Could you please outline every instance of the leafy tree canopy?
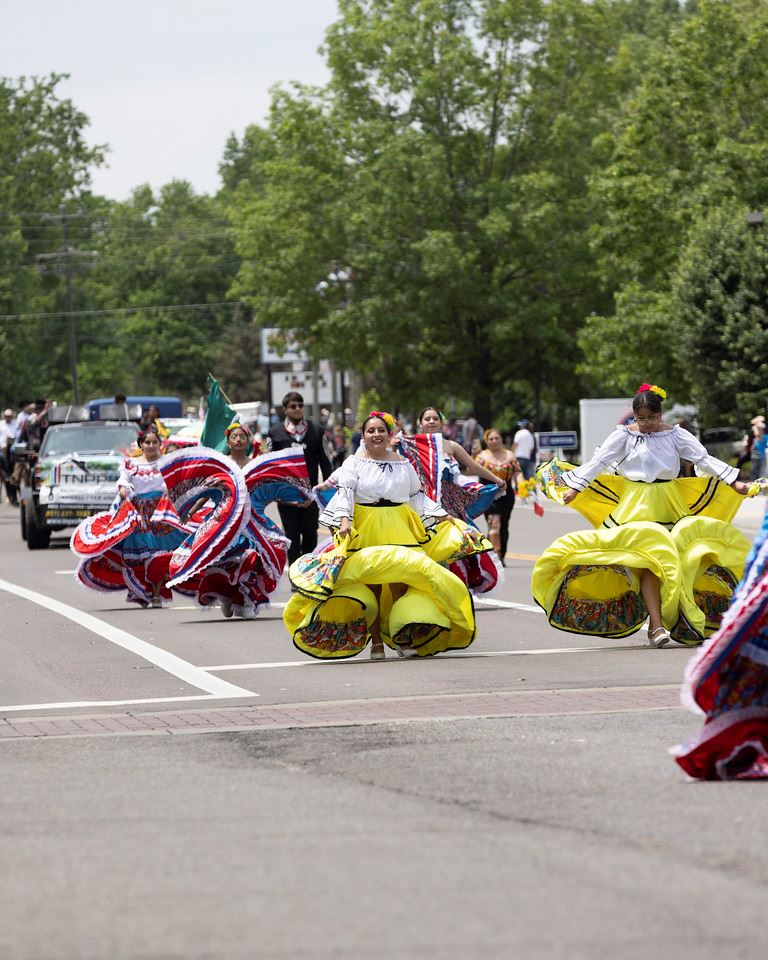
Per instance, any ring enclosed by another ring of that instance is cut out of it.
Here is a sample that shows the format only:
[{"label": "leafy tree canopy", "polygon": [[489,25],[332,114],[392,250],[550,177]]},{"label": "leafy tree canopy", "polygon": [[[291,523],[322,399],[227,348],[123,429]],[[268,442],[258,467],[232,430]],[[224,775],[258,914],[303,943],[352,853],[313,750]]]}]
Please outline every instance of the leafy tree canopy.
[{"label": "leafy tree canopy", "polygon": [[[55,75],[45,78],[0,79],[0,314],[4,317],[61,311],[64,298],[61,281],[56,275],[40,276],[36,269],[36,256],[59,248],[62,243],[61,226],[49,216],[57,214],[63,205],[68,212],[87,200],[90,171],[103,160],[103,148],[87,146],[84,134],[88,119],[70,100],[60,98],[57,88],[63,76]],[[62,335],[62,317],[27,317],[23,320],[0,319],[0,389],[4,404],[16,404],[21,397],[28,398],[32,384],[38,394],[69,387],[66,375],[66,337]]]},{"label": "leafy tree canopy", "polygon": [[[692,363],[692,356],[701,357],[690,338],[691,303],[706,295],[709,284],[702,267],[691,271],[692,243],[707,241],[701,256],[714,266],[710,225],[726,210],[740,209],[742,235],[746,209],[764,208],[768,199],[768,115],[764,106],[768,92],[768,7],[760,0],[702,0],[648,51],[642,80],[628,98],[612,130],[602,134],[597,143],[606,158],[590,178],[590,194],[596,216],[590,232],[605,290],[614,290],[613,310],[588,316],[578,338],[585,358],[579,370],[589,381],[621,389],[638,376],[666,383],[678,398],[688,397],[692,388],[710,415],[731,418],[741,406],[733,389],[704,396],[700,374],[705,367]],[[751,361],[749,351],[741,354],[746,382],[752,383],[762,367]],[[734,273],[748,275],[743,252],[733,241]],[[690,285],[696,276],[705,286],[695,297]],[[676,287],[680,275],[686,277],[684,298]]]},{"label": "leafy tree canopy", "polygon": [[682,252],[674,282],[674,306],[683,333],[681,345],[688,358],[694,398],[698,403],[703,424],[716,425],[724,419],[735,426],[745,424],[756,414],[768,412],[768,238],[764,225],[749,226],[745,221],[745,208],[732,203],[713,212],[691,232],[687,248]]},{"label": "leafy tree canopy", "polygon": [[99,241],[97,266],[87,286],[91,301],[105,309],[119,310],[107,324],[99,320],[100,350],[106,342],[116,342],[123,356],[123,370],[120,381],[115,382],[116,371],[108,371],[110,391],[122,386],[126,391],[151,392],[165,391],[188,396],[199,394],[233,321],[233,308],[223,304],[239,263],[221,207],[216,199],[195,194],[187,182],[175,181],[164,186],[156,197],[147,185],[136,189],[128,202],[110,204],[102,223],[103,235]]},{"label": "leafy tree canopy", "polygon": [[[587,238],[592,216],[586,182],[596,158],[592,145],[617,107],[627,79],[620,54],[628,15],[640,16],[637,5],[574,0],[442,2],[431,0],[343,0],[324,47],[333,78],[325,90],[294,88],[276,93],[268,129],[251,131],[242,145],[229,144],[230,210],[243,263],[234,291],[250,303],[257,321],[297,329],[310,349],[370,375],[392,403],[416,403],[438,390],[462,396],[487,422],[501,386],[516,383],[530,407],[537,398],[573,406],[581,388],[572,371],[578,357],[575,335],[585,314],[606,309],[610,302],[598,279]],[[351,268],[353,282],[316,288],[338,266]]]}]

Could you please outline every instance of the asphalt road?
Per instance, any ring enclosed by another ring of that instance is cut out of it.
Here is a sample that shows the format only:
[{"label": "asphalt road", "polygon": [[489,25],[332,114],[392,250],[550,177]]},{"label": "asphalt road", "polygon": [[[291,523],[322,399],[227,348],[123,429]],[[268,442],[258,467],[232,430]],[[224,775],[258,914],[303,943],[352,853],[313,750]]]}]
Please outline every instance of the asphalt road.
[{"label": "asphalt road", "polygon": [[[164,610],[139,610],[76,586],[66,538],[46,551],[29,552],[19,538],[17,512],[0,506],[0,758],[3,774],[0,814],[0,960],[230,960],[252,958],[646,958],[762,957],[768,862],[768,788],[758,784],[689,784],[666,752],[697,729],[698,721],[675,704],[689,650],[645,647],[643,633],[613,644],[554,631],[531,602],[529,584],[533,558],[558,534],[583,525],[577,514],[551,506],[542,519],[519,507],[513,515],[507,582],[494,600],[477,604],[479,636],[468,652],[422,661],[320,663],[293,649],[276,607],[255,622],[227,621],[180,603]],[[759,527],[761,503],[746,503],[737,522],[749,536]]]}]

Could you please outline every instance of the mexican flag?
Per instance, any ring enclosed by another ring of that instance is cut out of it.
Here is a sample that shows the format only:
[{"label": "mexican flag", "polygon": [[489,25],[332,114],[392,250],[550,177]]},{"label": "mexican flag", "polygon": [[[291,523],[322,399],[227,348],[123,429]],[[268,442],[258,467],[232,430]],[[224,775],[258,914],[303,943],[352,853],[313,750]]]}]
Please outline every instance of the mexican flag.
[{"label": "mexican flag", "polygon": [[216,379],[209,375],[208,379],[209,389],[205,422],[200,441],[201,445],[223,452],[228,451],[225,437],[225,430],[236,417],[235,413],[226,401],[220,389],[219,383]]}]

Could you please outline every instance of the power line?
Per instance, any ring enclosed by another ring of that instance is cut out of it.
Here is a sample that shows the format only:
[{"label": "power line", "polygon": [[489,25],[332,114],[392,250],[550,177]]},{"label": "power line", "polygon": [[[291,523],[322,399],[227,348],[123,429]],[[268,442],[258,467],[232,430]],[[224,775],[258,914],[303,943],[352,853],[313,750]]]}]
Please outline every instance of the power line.
[{"label": "power line", "polygon": [[[169,253],[161,271],[158,268],[155,272],[166,274],[169,266],[178,261],[200,261],[204,255],[199,252],[192,252],[188,253]],[[113,263],[124,266],[133,265],[140,265],[147,266],[146,259],[129,258],[118,255],[104,255],[104,251],[96,251],[103,258],[101,262],[107,266]],[[34,260],[17,262],[10,266],[0,266],[0,275],[36,268],[37,258]],[[244,262],[241,257],[234,254],[226,256],[218,256],[214,262],[208,264],[208,269],[217,269],[222,265],[232,265]]]},{"label": "power line", "polygon": [[[180,310],[207,309],[225,307],[246,307],[247,305],[241,301],[223,301],[210,303],[148,305],[139,307],[123,308],[117,308],[102,310],[73,311],[74,315],[81,317],[92,317],[139,313],[157,310],[170,312]],[[56,319],[67,318],[70,314],[66,312],[51,312],[49,313],[0,315],[0,322],[7,321],[41,319]]]},{"label": "power line", "polygon": [[[143,220],[139,213],[133,222],[125,225],[145,226],[157,226],[159,222],[186,223],[198,225],[202,219],[212,226],[218,226],[225,227],[230,225],[230,220],[224,216],[207,216],[203,214],[198,216],[193,213],[174,215],[161,210],[160,217],[154,214],[147,215]],[[17,211],[0,209],[0,217],[15,218],[19,221],[26,221],[26,223],[12,223],[8,226],[17,226],[21,225],[23,229],[34,229],[43,221],[52,215],[44,211]],[[90,212],[83,210],[81,216],[89,223],[95,223],[102,224],[107,223],[112,219],[113,210],[107,210],[102,212],[94,211]]]},{"label": "power line", "polygon": [[[168,216],[159,221],[143,221],[136,219],[110,218],[97,218],[91,219],[84,217],[85,223],[72,227],[76,233],[105,236],[111,233],[137,233],[144,235],[154,233],[163,234],[174,233],[195,235],[199,233],[221,235],[234,229],[235,225],[234,221],[212,221],[204,216],[196,217],[172,217]],[[25,235],[52,232],[53,227],[41,221],[41,216],[36,223],[12,222],[0,220],[0,230],[7,233],[19,232]]]},{"label": "power line", "polygon": [[57,214],[43,214],[40,219],[60,225],[62,229],[63,244],[57,251],[36,254],[37,269],[41,275],[55,274],[64,278],[65,285],[66,317],[68,325],[68,357],[73,401],[78,404],[79,396],[77,361],[78,348],[77,337],[77,317],[73,308],[73,295],[72,282],[75,275],[91,268],[97,254],[92,251],[83,251],[70,246],[69,227],[71,222],[83,217],[82,211],[67,212],[62,203]]}]

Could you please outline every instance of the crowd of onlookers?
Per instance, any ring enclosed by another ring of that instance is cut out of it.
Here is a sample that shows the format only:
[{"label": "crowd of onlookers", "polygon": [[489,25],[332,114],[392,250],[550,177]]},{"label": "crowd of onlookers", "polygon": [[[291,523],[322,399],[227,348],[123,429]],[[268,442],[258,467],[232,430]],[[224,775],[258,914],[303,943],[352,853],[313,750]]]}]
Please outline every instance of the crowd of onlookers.
[{"label": "crowd of onlookers", "polygon": [[[22,473],[27,468],[25,462],[14,460],[13,446],[18,440],[27,443],[28,449],[33,451],[39,448],[46,424],[44,416],[49,403],[44,400],[20,401],[17,411],[10,408],[4,410],[0,424],[0,483],[10,504],[17,505],[19,487],[23,478]],[[323,409],[319,418],[325,450],[333,469],[338,468],[346,457],[356,452],[361,442],[360,424],[348,425],[351,411],[347,411],[343,423],[339,423],[327,409]],[[463,420],[453,416],[447,417],[442,430],[444,438],[458,442],[474,459],[484,449],[483,428],[471,412]],[[520,420],[514,435],[505,438],[507,445],[514,450],[526,480],[532,476],[536,463],[535,440],[529,420]],[[157,407],[148,407],[143,414],[141,423],[142,429],[152,422],[160,422]],[[416,425],[400,414],[397,418],[397,429],[405,435],[411,435]],[[255,446],[255,453],[269,448],[270,444],[265,434]],[[273,410],[269,420],[270,427],[283,419]],[[115,398],[115,403],[125,402],[125,398],[121,394]]]},{"label": "crowd of onlookers", "polygon": [[[359,423],[352,426],[348,425],[351,410],[346,411],[345,423],[334,422],[334,416],[326,409],[321,409],[319,423],[323,430],[323,441],[327,455],[335,470],[346,457],[355,453],[361,443],[361,428]],[[446,418],[441,432],[445,439],[459,443],[473,459],[485,449],[484,435],[486,431],[473,414],[469,411],[463,420],[453,415]],[[536,464],[536,446],[532,423],[527,418],[517,422],[516,431],[504,437],[505,444],[514,451],[526,479],[532,478]],[[406,436],[412,435],[417,426],[401,413],[396,418],[396,431]],[[279,422],[279,415],[273,411],[272,422]]]},{"label": "crowd of onlookers", "polygon": [[[39,448],[46,425],[47,400],[20,401],[18,411],[8,408],[4,410],[0,422],[0,492],[4,490],[8,503],[18,505],[18,491],[27,463],[14,460],[13,445],[21,440],[33,451]],[[333,469],[338,468],[346,457],[355,453],[361,442],[360,424],[350,425],[351,410],[345,411],[344,422],[335,421],[330,411],[322,409],[319,419],[325,451]],[[736,462],[754,479],[767,474],[766,459],[768,440],[765,416],[757,415],[751,421],[742,452]],[[461,445],[473,459],[484,450],[484,430],[473,413],[468,412],[462,420],[453,415],[447,417],[442,428],[442,436]],[[525,418],[517,422],[516,431],[504,437],[504,442],[514,453],[526,480],[532,478],[537,462],[537,451],[532,423]],[[407,436],[414,432],[415,424],[402,415],[397,415],[397,430]],[[159,417],[155,407],[150,407],[142,414],[142,428]],[[268,422],[271,427],[283,419],[273,410]],[[254,451],[269,449],[270,444],[266,435]]]},{"label": "crowd of onlookers", "polygon": [[0,423],[0,483],[5,492],[8,502],[12,505],[18,506],[18,490],[24,478],[23,474],[27,467],[25,462],[15,460],[13,447],[16,442],[24,441],[32,452],[39,449],[46,426],[46,412],[48,408],[48,401],[41,399],[31,401],[20,401],[18,412],[11,408],[4,409]]}]

